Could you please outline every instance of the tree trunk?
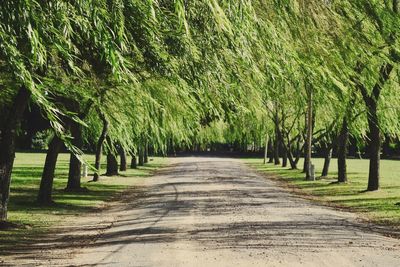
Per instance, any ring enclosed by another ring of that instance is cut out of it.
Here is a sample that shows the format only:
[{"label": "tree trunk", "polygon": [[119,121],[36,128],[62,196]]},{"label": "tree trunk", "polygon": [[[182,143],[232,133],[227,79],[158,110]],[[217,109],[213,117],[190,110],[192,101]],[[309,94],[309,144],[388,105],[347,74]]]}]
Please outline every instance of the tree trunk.
[{"label": "tree trunk", "polygon": [[58,156],[64,142],[56,135],[55,135],[49,145],[47,153],[44,167],[41,180],[39,191],[37,199],[38,203],[44,205],[53,203],[52,196],[53,184],[56,166]]},{"label": "tree trunk", "polygon": [[103,127],[102,132],[100,136],[96,145],[95,165],[96,166],[94,166],[96,170],[94,174],[93,181],[99,181],[101,162],[102,150],[104,142],[106,138],[108,131],[109,124],[105,117],[102,113],[100,113],[100,117],[103,123]]},{"label": "tree trunk", "polygon": [[284,140],[285,140],[285,138],[279,128],[278,129],[278,136],[281,141],[281,143],[283,154],[282,167],[287,167],[288,158],[292,169],[296,169],[297,168],[296,164],[293,159],[293,157],[291,151],[291,145],[289,140],[288,144],[287,146]]},{"label": "tree trunk", "polygon": [[268,134],[266,134],[265,143],[264,159],[263,162],[265,164],[267,163],[268,153],[268,149],[269,141]]},{"label": "tree trunk", "polygon": [[110,150],[107,155],[107,167],[106,176],[114,176],[118,175],[118,162],[116,157]]},{"label": "tree trunk", "polygon": [[270,140],[272,141],[268,143],[268,150],[270,151],[269,156],[268,164],[269,163],[273,163],[274,161],[274,156],[273,147],[272,143],[273,145],[273,140]]},{"label": "tree trunk", "polygon": [[297,169],[297,165],[300,160],[303,148],[301,147],[300,142],[300,138],[296,141],[295,154],[292,156],[294,157],[294,161],[296,165],[296,169]]},{"label": "tree trunk", "polygon": [[333,150],[331,146],[327,145],[326,145],[325,149],[324,164],[322,172],[321,177],[326,177],[328,176],[330,164],[332,156],[332,150]]},{"label": "tree trunk", "polygon": [[278,113],[276,112],[274,120],[275,126],[275,132],[274,149],[274,164],[276,165],[280,165],[280,159],[279,155],[280,153],[279,149],[281,141],[279,137],[279,120]]},{"label": "tree trunk", "polygon": [[282,163],[282,167],[285,167],[283,168],[287,167],[288,157],[286,149],[283,149]]},{"label": "tree trunk", "polygon": [[305,173],[307,172],[308,165],[309,163],[307,158],[308,144],[307,138],[308,120],[308,113],[306,113],[305,118],[305,134],[306,136],[304,142],[303,150],[302,152],[304,155],[303,169],[302,172]]},{"label": "tree trunk", "polygon": [[133,169],[137,169],[137,160],[135,155],[133,154],[132,153],[131,164],[131,168]]},{"label": "tree trunk", "polygon": [[125,150],[121,147],[119,151],[120,159],[120,169],[118,170],[122,171],[126,171],[127,169],[127,163]]},{"label": "tree trunk", "polygon": [[12,106],[5,122],[5,123],[0,132],[0,201],[1,199],[0,208],[0,222],[7,220],[7,209],[8,205],[10,188],[11,178],[11,174],[14,162],[15,154],[15,142],[17,129],[20,123],[23,114],[28,104],[30,98],[31,92],[24,87],[21,87],[18,92],[15,98]]},{"label": "tree trunk", "polygon": [[347,119],[346,116],[343,120],[342,128],[341,129],[338,140],[338,181],[339,183],[343,183],[347,182],[347,166],[346,162],[348,145],[349,132]]},{"label": "tree trunk", "polygon": [[144,162],[145,164],[149,162],[148,155],[148,143],[146,140],[144,148]]},{"label": "tree trunk", "polygon": [[[66,191],[78,191],[82,190],[81,185],[81,169],[82,165],[79,159],[71,152],[70,155],[69,171],[67,187],[66,186]],[[71,131],[71,134],[74,139],[73,139],[72,143],[76,148],[81,149],[82,149],[83,144],[82,133],[82,126],[76,122],[72,122],[70,127]]]},{"label": "tree trunk", "polygon": [[297,162],[293,157],[292,153],[291,153],[290,149],[288,149],[288,153],[287,153],[290,165],[292,170],[298,169],[297,168]]},{"label": "tree trunk", "polygon": [[281,161],[280,163],[279,151],[280,153],[279,148],[279,141],[276,137],[274,144],[274,164],[276,165],[280,165]]},{"label": "tree trunk", "polygon": [[[173,143],[172,138],[169,138],[167,142],[167,154],[168,156],[172,156],[173,152],[172,145],[173,147]],[[198,151],[196,152],[200,152],[200,145],[198,147]],[[138,147],[138,148],[138,156],[140,153],[139,154],[140,147]]]},{"label": "tree trunk", "polygon": [[368,184],[367,191],[374,191],[379,189],[380,169],[380,160],[381,140],[379,124],[377,113],[377,109],[376,104],[370,106],[368,114],[368,119],[369,131],[368,135],[369,143],[369,155],[370,159]]},{"label": "tree trunk", "polygon": [[138,157],[139,160],[138,165],[140,166],[144,166],[144,150],[142,146],[139,146]]},{"label": "tree trunk", "polygon": [[310,168],[311,164],[312,150],[312,143],[313,125],[312,127],[313,121],[313,105],[312,107],[313,100],[313,96],[311,88],[308,88],[308,92],[307,117],[307,127],[306,142],[305,161],[304,168],[306,175],[306,180],[310,180],[311,178]]},{"label": "tree trunk", "polygon": [[381,139],[380,127],[379,123],[377,107],[381,91],[385,82],[389,80],[391,73],[394,67],[392,64],[386,63],[381,66],[379,75],[379,79],[373,88],[371,96],[369,95],[365,87],[359,84],[359,87],[363,96],[364,101],[366,105],[368,113],[367,112],[367,117],[369,129],[368,137],[369,141],[369,154],[370,157],[369,174],[367,191],[374,191],[379,189],[380,169],[380,161]]}]

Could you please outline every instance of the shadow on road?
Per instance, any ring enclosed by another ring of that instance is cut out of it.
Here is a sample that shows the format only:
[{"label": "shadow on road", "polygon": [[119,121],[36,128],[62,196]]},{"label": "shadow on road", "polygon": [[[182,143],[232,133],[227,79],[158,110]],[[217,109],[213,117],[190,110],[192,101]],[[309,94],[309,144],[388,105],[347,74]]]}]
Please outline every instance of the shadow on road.
[{"label": "shadow on road", "polygon": [[[115,245],[119,249],[126,245],[137,243],[147,244],[152,243],[167,243],[179,241],[198,242],[212,249],[226,249],[257,248],[264,249],[282,247],[288,250],[292,249],[310,251],[321,248],[358,247],[369,247],[380,246],[384,236],[375,234],[380,229],[356,221],[345,213],[339,213],[328,208],[319,206],[297,197],[279,187],[275,183],[249,171],[238,162],[219,159],[204,161],[192,161],[171,166],[160,171],[155,182],[132,190],[123,199],[115,212],[119,214],[111,227],[94,222],[84,225],[76,225],[63,229],[57,235],[53,233],[41,236],[39,240],[27,240],[8,253],[18,254],[20,258],[30,257],[34,254],[45,259],[54,255],[36,252],[58,249],[66,250],[84,246],[96,248]],[[74,231],[84,231],[104,227],[103,231],[95,235],[73,235]],[[191,216],[197,219],[190,225],[182,223],[183,219]]]}]

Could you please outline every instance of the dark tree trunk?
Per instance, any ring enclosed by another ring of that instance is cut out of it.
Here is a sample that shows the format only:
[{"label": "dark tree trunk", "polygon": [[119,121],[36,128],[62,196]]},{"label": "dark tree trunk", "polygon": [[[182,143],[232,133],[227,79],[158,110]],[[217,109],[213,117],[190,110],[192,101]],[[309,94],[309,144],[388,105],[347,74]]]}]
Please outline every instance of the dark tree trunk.
[{"label": "dark tree trunk", "polygon": [[14,162],[15,154],[15,142],[17,129],[20,123],[23,114],[28,104],[30,98],[31,92],[24,87],[19,89],[19,90],[14,100],[12,107],[9,109],[10,111],[0,132],[0,201],[1,199],[0,208],[0,222],[7,220],[7,210],[9,198],[10,186],[11,178],[11,174]]},{"label": "dark tree trunk", "polygon": [[369,155],[370,159],[368,184],[367,191],[374,191],[379,189],[380,171],[380,160],[381,140],[379,124],[377,113],[377,109],[376,105],[372,105],[369,109],[368,116],[369,134],[368,132],[369,146]]},{"label": "dark tree trunk", "polygon": [[68,191],[79,191],[82,189],[81,186],[81,169],[82,165],[78,158],[72,153],[70,155],[69,172],[67,186],[65,190]]},{"label": "dark tree trunk", "polygon": [[47,153],[44,167],[41,180],[40,187],[37,199],[38,203],[44,205],[53,203],[52,196],[53,184],[56,166],[58,156],[61,149],[63,145],[63,141],[56,135],[55,135],[49,145]]},{"label": "dark tree trunk", "polygon": [[[172,156],[173,154],[173,148],[172,150],[173,143],[172,138],[169,138],[167,142],[167,154],[168,156]],[[197,152],[200,152],[200,146],[199,144]],[[139,148],[138,146],[138,156],[139,154],[140,146]]]},{"label": "dark tree trunk", "polygon": [[96,145],[95,165],[96,166],[94,166],[96,170],[94,174],[93,181],[99,181],[101,162],[102,150],[104,142],[106,138],[108,130],[109,124],[105,117],[102,113],[100,113],[100,117],[103,123],[103,127],[102,132],[100,136]]},{"label": "dark tree trunk", "polygon": [[287,167],[288,159],[288,155],[286,154],[288,154],[286,150],[287,149],[283,149],[282,162],[282,167]]},{"label": "dark tree trunk", "polygon": [[264,155],[263,164],[266,164],[267,163],[268,153],[268,149],[269,141],[268,134],[266,134],[265,141]]},{"label": "dark tree trunk", "polygon": [[308,90],[308,94],[307,115],[307,122],[306,126],[307,126],[306,140],[305,153],[305,157],[304,170],[306,174],[306,180],[310,180],[312,178],[311,175],[310,171],[312,152],[312,145],[313,125],[313,97],[312,90],[310,87]]},{"label": "dark tree trunk", "polygon": [[132,169],[136,169],[137,167],[137,160],[135,155],[133,154],[132,153],[131,163],[131,167]]},{"label": "dark tree trunk", "polygon": [[281,144],[280,131],[279,127],[280,123],[279,115],[278,110],[278,105],[276,105],[275,109],[274,120],[275,130],[274,149],[274,164],[276,165],[280,165],[280,151],[279,149]]},{"label": "dark tree trunk", "polygon": [[324,150],[324,162],[323,169],[321,175],[321,177],[326,177],[328,176],[330,164],[332,156],[332,147],[330,145],[326,145],[325,149]]},{"label": "dark tree trunk", "polygon": [[277,115],[275,117],[275,132],[274,149],[274,163],[275,165],[279,165],[281,164],[280,159],[280,149],[279,151],[281,141],[279,137],[279,119]]},{"label": "dark tree trunk", "polygon": [[[354,137],[350,136],[349,135],[348,152],[348,156],[356,157],[358,156],[358,152],[357,141]],[[354,101],[351,102],[354,103]]]},{"label": "dark tree trunk", "polygon": [[118,170],[122,171],[126,171],[127,169],[127,163],[125,150],[121,147],[119,151],[120,159],[120,169]]},{"label": "dark tree trunk", "polygon": [[300,144],[300,137],[296,142],[296,146],[295,150],[294,161],[296,165],[296,169],[297,169],[297,165],[300,160],[303,148],[302,150],[302,148]]},{"label": "dark tree trunk", "polygon": [[114,176],[118,175],[118,162],[116,157],[110,150],[107,155],[107,167],[106,176]]},{"label": "dark tree trunk", "polygon": [[379,79],[373,88],[371,95],[368,94],[367,90],[364,85],[358,83],[358,87],[361,91],[365,103],[368,111],[367,116],[369,130],[368,134],[369,144],[368,143],[370,160],[368,184],[367,191],[374,191],[379,189],[380,169],[380,161],[381,139],[380,127],[379,123],[377,106],[378,108],[378,103],[383,86],[390,78],[390,74],[393,69],[393,65],[386,63],[381,66],[379,74]]},{"label": "dark tree trunk", "polygon": [[293,157],[292,153],[290,151],[287,153],[289,161],[291,168],[292,169],[294,170],[297,169],[297,162]]},{"label": "dark tree trunk", "polygon": [[305,140],[302,153],[304,157],[303,168],[302,172],[305,173],[306,173],[308,167],[308,163],[309,163],[307,159],[308,144],[306,134],[307,136],[308,123],[307,114],[309,113],[306,113],[305,120]]},{"label": "dark tree trunk", "polygon": [[[168,155],[172,156],[176,156],[176,153],[175,146],[173,138],[170,138],[168,143],[169,143]],[[198,144],[198,152],[201,152],[202,150],[201,146],[202,145]],[[138,157],[140,157],[140,153],[139,152]],[[241,149],[241,147],[238,147],[238,149]],[[141,149],[139,145],[139,150]],[[240,146],[240,144],[237,145]]]},{"label": "dark tree trunk", "polygon": [[292,169],[297,169],[297,163],[293,160],[293,156],[291,152],[291,144],[289,140],[288,144],[287,146],[284,140],[286,140],[285,139],[281,131],[279,129],[278,134],[279,138],[281,141],[282,148],[283,154],[283,160],[282,167],[287,167],[287,165],[288,159]]},{"label": "dark tree trunk", "polygon": [[273,146],[273,142],[271,141],[272,142],[268,142],[269,158],[268,163],[273,163],[274,161],[274,157]]},{"label": "dark tree trunk", "polygon": [[344,118],[341,130],[338,139],[338,181],[339,183],[343,183],[347,182],[347,163],[346,165],[347,153],[348,146],[349,132],[347,118]]},{"label": "dark tree trunk", "polygon": [[148,144],[149,143],[145,142],[144,151],[144,162],[145,164],[149,162],[148,155]]},{"label": "dark tree trunk", "polygon": [[281,142],[280,143],[280,151],[282,151],[282,167],[287,167],[288,157],[288,149],[285,143],[284,144],[284,139],[282,133],[278,127],[278,137]]},{"label": "dark tree trunk", "polygon": [[276,138],[274,144],[274,164],[276,165],[280,165],[279,149],[279,142],[278,138]]},{"label": "dark tree trunk", "polygon": [[[81,185],[81,169],[82,165],[80,161],[75,155],[76,154],[71,153],[70,156],[69,170],[68,181],[66,189],[66,191],[78,191],[82,190]],[[82,126],[76,122],[72,122],[70,127],[71,131],[71,134],[73,138],[72,144],[78,149],[82,149],[83,144],[82,133]]]},{"label": "dark tree trunk", "polygon": [[285,149],[288,160],[292,170],[298,169],[297,168],[298,158],[297,160],[293,157],[292,150],[292,146],[290,141],[289,141],[287,146],[284,142],[283,145]]},{"label": "dark tree trunk", "polygon": [[142,146],[139,146],[138,157],[138,162],[139,160],[138,165],[140,166],[144,166],[144,150]]}]

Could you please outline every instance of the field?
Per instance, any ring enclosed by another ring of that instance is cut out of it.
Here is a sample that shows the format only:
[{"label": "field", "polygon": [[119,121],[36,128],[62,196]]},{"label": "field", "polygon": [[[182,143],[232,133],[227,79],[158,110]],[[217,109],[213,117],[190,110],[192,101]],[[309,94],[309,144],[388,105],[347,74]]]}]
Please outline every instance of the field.
[{"label": "field", "polygon": [[[150,158],[150,162],[144,166],[134,170],[129,168],[118,177],[101,177],[99,182],[89,182],[92,178],[91,175],[82,180],[82,186],[87,188],[90,191],[79,193],[68,193],[64,191],[67,182],[69,158],[69,154],[60,154],[57,164],[54,186],[53,197],[55,204],[50,206],[45,207],[39,206],[36,202],[37,195],[45,157],[45,153],[17,153],[12,176],[10,201],[9,206],[9,221],[18,225],[22,225],[22,229],[15,229],[4,231],[0,231],[0,249],[24,238],[26,234],[30,234],[39,233],[45,231],[46,227],[56,224],[61,221],[94,209],[103,204],[115,195],[131,186],[139,183],[157,169],[167,163],[167,159],[163,158]],[[85,155],[86,159],[90,162],[94,161],[94,155]],[[105,165],[102,166],[103,174],[105,171]]]},{"label": "field", "polygon": [[[305,181],[303,173],[299,170],[291,170],[270,164],[266,165],[262,164],[262,159],[245,159],[245,162],[262,172],[277,174],[279,178],[300,189],[302,193],[316,197],[318,199],[340,207],[348,207],[355,211],[360,212],[375,222],[400,226],[400,161],[392,160],[381,160],[381,190],[374,192],[365,192],[368,180],[368,175],[369,161],[361,159],[349,159],[347,163],[348,175],[348,183],[344,184],[335,183],[337,175],[337,163],[336,159],[332,159],[329,177],[325,178],[318,178],[316,182]],[[312,160],[316,167],[316,176],[320,175],[323,167],[323,159],[316,158]],[[300,161],[298,167],[302,167],[303,162]]]}]

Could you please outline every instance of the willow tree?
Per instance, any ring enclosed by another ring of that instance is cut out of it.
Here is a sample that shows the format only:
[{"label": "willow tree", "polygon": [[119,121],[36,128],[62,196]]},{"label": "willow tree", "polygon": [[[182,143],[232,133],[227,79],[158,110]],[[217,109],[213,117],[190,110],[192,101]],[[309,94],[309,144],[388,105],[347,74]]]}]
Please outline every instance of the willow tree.
[{"label": "willow tree", "polygon": [[[219,3],[212,1],[201,1],[186,5],[178,0],[173,6],[168,3],[151,3],[143,4],[130,2],[123,8],[125,32],[129,44],[134,43],[141,56],[136,63],[134,58],[128,58],[132,64],[129,68],[135,73],[139,72],[138,77],[139,90],[133,96],[127,91],[128,98],[121,97],[120,110],[108,112],[109,128],[108,136],[133,154],[145,143],[150,141],[156,149],[163,149],[166,141],[172,139],[176,143],[190,143],[190,137],[200,125],[200,117],[214,119],[228,112],[233,93],[243,90],[236,85],[235,91],[232,83],[254,82],[251,86],[255,88],[254,76],[251,72],[252,61],[244,58],[242,53],[250,53],[246,45],[242,44],[243,31],[252,15],[244,17],[234,11],[251,10],[250,3],[237,3],[229,1]],[[127,19],[129,14],[137,16],[135,22]],[[121,115],[125,109],[130,116]],[[108,113],[106,104],[103,108],[104,113]],[[131,129],[131,134],[127,133],[124,129]],[[243,73],[235,70],[239,68]],[[131,123],[132,127],[125,127]]]},{"label": "willow tree", "polygon": [[[334,86],[329,87],[326,93],[336,95],[341,94],[346,95],[347,101],[338,102],[338,105],[349,105],[351,110],[354,97],[352,92],[357,91],[364,101],[368,128],[366,135],[369,148],[370,164],[368,190],[376,190],[379,186],[379,168],[382,125],[388,120],[394,122],[391,118],[397,112],[380,113],[379,111],[390,105],[382,95],[391,88],[396,86],[394,80],[399,75],[395,71],[399,61],[399,42],[398,38],[399,28],[398,0],[393,1],[359,1],[355,2],[339,1],[322,2],[306,1],[293,1],[285,11],[280,13],[279,19],[293,22],[289,28],[297,34],[295,40],[306,47],[310,48],[305,57],[300,57],[299,63],[309,70],[308,74],[321,73],[320,77],[312,81],[317,82],[327,78]],[[348,135],[348,123],[345,118],[342,124],[342,136]],[[386,131],[395,132],[399,128],[395,122]],[[309,36],[303,40],[299,36]],[[310,47],[311,40],[315,40]],[[318,84],[312,88],[319,88]],[[389,98],[396,99],[394,95]],[[310,77],[305,72],[305,76]]]},{"label": "willow tree", "polygon": [[2,109],[5,115],[1,127],[0,149],[2,152],[0,158],[0,191],[1,195],[0,220],[3,221],[7,219],[7,206],[9,195],[11,176],[15,152],[15,138],[21,117],[30,99],[36,103],[47,116],[56,132],[64,139],[64,129],[58,118],[63,114],[53,106],[47,97],[54,88],[46,81],[57,80],[61,72],[74,76],[80,71],[75,65],[73,59],[72,47],[69,39],[60,27],[63,23],[66,12],[62,5],[56,6],[49,3],[40,4],[35,1],[7,1],[0,6],[0,43],[1,80],[6,86],[2,93],[7,98]]},{"label": "willow tree", "polygon": [[399,32],[400,19],[399,10],[399,0],[392,1],[359,1],[356,3],[347,4],[341,3],[335,6],[336,11],[349,27],[347,28],[349,34],[343,38],[346,42],[343,49],[353,52],[351,57],[347,59],[353,68],[352,75],[350,79],[362,97],[364,101],[367,114],[368,128],[367,138],[368,142],[370,162],[368,184],[367,190],[371,191],[379,189],[381,141],[382,137],[381,130],[382,118],[379,110],[382,103],[382,95],[386,87],[394,85],[389,82],[395,76],[399,76],[394,71],[400,60],[399,47],[400,49]]},{"label": "willow tree", "polygon": [[[280,129],[281,120],[284,116],[285,110],[281,111],[280,109],[285,108],[283,104],[286,90],[291,87],[295,89],[290,97],[299,99],[296,104],[302,107],[305,102],[305,110],[299,111],[306,114],[305,132],[304,137],[305,141],[304,152],[305,155],[304,168],[307,180],[311,176],[310,171],[312,144],[313,146],[313,134],[316,114],[315,109],[321,99],[327,95],[323,93],[322,86],[326,78],[324,76],[324,71],[321,67],[324,61],[321,52],[325,43],[322,38],[323,29],[325,25],[321,25],[317,22],[324,18],[325,13],[321,12],[322,7],[317,4],[310,1],[292,1],[284,5],[280,3],[272,1],[267,4],[261,4],[262,7],[268,9],[264,14],[266,21],[272,24],[278,33],[278,37],[287,42],[280,44],[281,49],[278,53],[279,59],[276,64],[281,65],[282,76],[284,77],[280,83],[275,83],[274,89],[277,88],[274,99],[273,121],[275,122],[276,134],[276,140],[282,139],[282,133]],[[286,155],[288,153],[287,149],[283,149]],[[278,148],[278,140],[275,147]]]},{"label": "willow tree", "polygon": [[[84,121],[91,108],[98,106],[98,102],[111,87],[105,85],[126,80],[125,67],[122,63],[121,54],[121,37],[117,31],[118,27],[111,24],[118,10],[112,9],[108,13],[104,12],[106,4],[105,2],[88,2],[60,3],[54,6],[48,3],[48,8],[55,11],[60,18],[59,27],[62,40],[67,44],[63,46],[63,53],[69,55],[70,60],[69,64],[78,69],[76,75],[60,73],[55,78],[46,80],[44,84],[49,84],[48,98],[57,105],[58,109],[63,110],[63,114],[60,118],[64,127],[63,133],[70,135],[70,139],[64,139],[64,143],[68,144],[71,151],[67,190],[81,190],[80,178],[81,172],[81,160],[80,156],[83,143],[82,129],[84,125]],[[45,204],[51,202],[52,182],[54,178],[54,172],[58,153],[61,147],[58,132],[50,144],[47,156],[38,197],[38,201]],[[62,71],[64,63],[60,61],[55,66]],[[115,35],[113,30],[117,32]]]},{"label": "willow tree", "polygon": [[[340,97],[346,95],[346,99],[341,98],[341,104],[345,104],[341,133],[343,141],[340,150],[346,155],[345,145],[349,130],[349,126],[355,102],[359,97],[363,99],[368,127],[366,138],[369,149],[370,164],[368,190],[377,190],[379,186],[379,168],[381,144],[381,137],[382,123],[387,125],[384,121],[393,121],[391,117],[397,112],[380,113],[379,111],[390,103],[389,98],[396,100],[395,91],[391,91],[392,95],[388,98],[381,97],[385,90],[396,85],[391,82],[397,75],[394,70],[399,61],[398,49],[399,45],[398,35],[399,27],[398,1],[360,1],[354,2],[338,1],[326,3],[317,3],[322,11],[317,14],[328,14],[328,17],[319,16],[314,20],[320,25],[332,25],[327,27],[320,27],[324,37],[322,40],[331,40],[323,45],[320,53],[326,61],[323,67],[324,71],[334,85],[331,91]],[[393,132],[398,131],[398,122],[383,130]],[[341,181],[345,181],[344,170],[340,170]],[[344,158],[339,160],[344,162]]]}]

